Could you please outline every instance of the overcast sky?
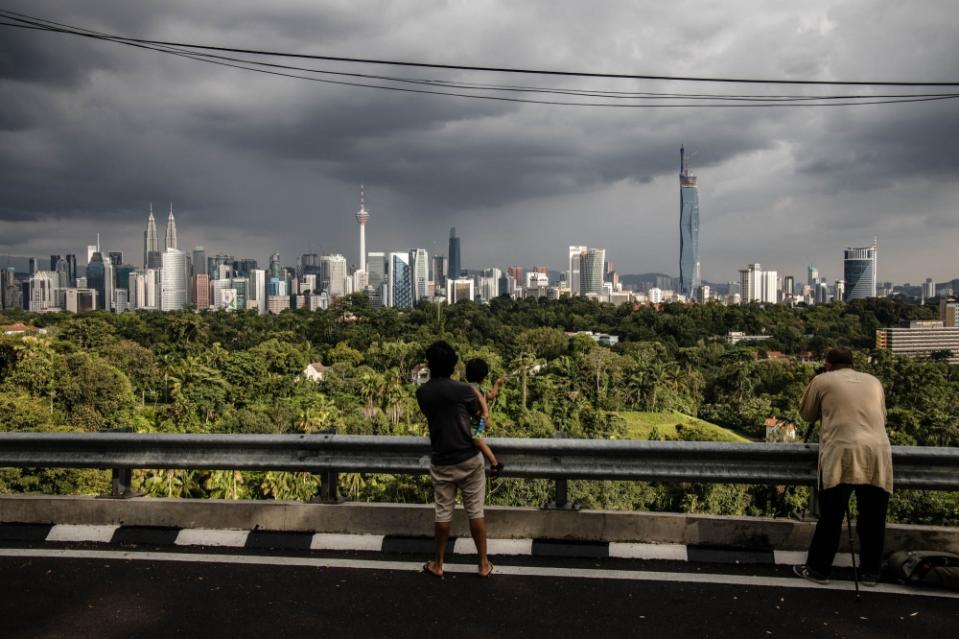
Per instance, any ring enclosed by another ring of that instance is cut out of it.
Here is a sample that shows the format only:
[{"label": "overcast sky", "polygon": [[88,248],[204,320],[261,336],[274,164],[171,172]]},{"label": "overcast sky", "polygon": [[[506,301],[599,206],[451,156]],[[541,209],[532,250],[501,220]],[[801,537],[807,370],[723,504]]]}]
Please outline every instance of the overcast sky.
[{"label": "overcast sky", "polygon": [[[0,254],[82,253],[100,231],[104,250],[122,250],[139,265],[148,204],[153,201],[161,237],[170,200],[175,209],[180,245],[266,260],[276,250],[289,265],[303,252],[340,252],[356,263],[358,186],[365,183],[369,211],[367,250],[405,250],[415,246],[444,254],[451,225],[460,232],[465,267],[547,264],[561,269],[570,243],[602,247],[621,273],[657,271],[678,275],[679,147],[685,143],[700,183],[702,271],[708,281],[730,281],[749,261],[803,278],[811,262],[830,280],[841,276],[841,251],[845,245],[866,246],[878,235],[880,280],[906,281],[959,277],[959,100],[861,107],[640,110],[516,104],[328,85],[247,72],[77,37],[0,28]],[[178,1],[4,1],[5,8],[97,30],[146,38],[298,52],[454,64],[653,74],[840,80],[959,81],[959,13],[951,0],[917,4],[882,0],[830,2],[506,2],[481,1],[402,2],[286,0]],[[383,73],[405,77],[629,91],[814,93],[820,89],[511,76],[299,61],[326,69]]]}]

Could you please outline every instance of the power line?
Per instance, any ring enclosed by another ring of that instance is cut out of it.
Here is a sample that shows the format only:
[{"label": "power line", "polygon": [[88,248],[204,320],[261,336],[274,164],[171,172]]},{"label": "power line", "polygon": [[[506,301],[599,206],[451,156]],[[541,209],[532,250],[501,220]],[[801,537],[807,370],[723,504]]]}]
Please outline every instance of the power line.
[{"label": "power line", "polygon": [[[445,64],[312,54],[275,51],[134,38],[114,35],[110,37],[151,45],[259,55],[264,56],[319,60],[338,62],[452,70],[534,75],[618,79],[719,83],[832,86],[959,86],[959,81],[942,82],[932,81],[874,81],[796,80],[694,76],[679,76],[648,74],[635,74],[549,70],[544,69]],[[0,13],[32,20],[41,20],[32,16],[1,9]]]},{"label": "power line", "polygon": [[[173,45],[151,44],[155,41],[117,36],[11,12],[0,9],[0,14],[20,24],[0,23],[0,26],[20,27],[37,30],[68,34],[127,45],[218,65],[274,75],[329,84],[485,100],[566,106],[579,106],[625,108],[710,108],[749,107],[847,106],[929,101],[958,98],[959,94],[902,94],[880,95],[802,96],[773,96],[751,95],[615,92],[460,83],[442,80],[428,80],[332,71],[257,61],[187,50]],[[550,93],[583,97],[600,97],[608,99],[669,99],[676,98],[712,101],[729,101],[737,103],[661,104],[629,104],[602,102],[565,102],[554,100],[539,100],[388,86],[384,85],[332,80],[270,70],[276,68],[320,74],[337,75],[467,90],[489,90],[513,92]],[[822,102],[825,100],[862,100],[850,102]]]},{"label": "power line", "polygon": [[[673,99],[680,98],[700,100],[787,101],[810,101],[825,100],[895,98],[951,97],[958,95],[950,93],[860,94],[824,95],[717,94],[670,92],[637,92],[602,90],[590,90],[521,85],[511,85],[457,82],[444,80],[401,77],[338,71],[271,63],[255,60],[195,52],[173,47],[143,46],[139,48],[168,53],[179,52],[192,59],[207,58],[266,67],[337,76],[383,80],[393,82],[462,89],[572,95],[588,97],[602,97],[612,99]],[[58,25],[62,28],[0,22],[0,26],[4,26],[93,37],[114,43],[134,45],[133,39],[93,31],[42,19],[45,24]]]}]

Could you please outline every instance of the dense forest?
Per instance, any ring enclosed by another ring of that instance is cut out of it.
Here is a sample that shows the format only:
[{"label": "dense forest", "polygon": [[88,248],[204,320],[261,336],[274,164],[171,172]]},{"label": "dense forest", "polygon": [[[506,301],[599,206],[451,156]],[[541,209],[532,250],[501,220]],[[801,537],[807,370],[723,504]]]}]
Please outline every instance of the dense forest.
[{"label": "dense forest", "polygon": [[[286,311],[277,316],[222,312],[46,314],[0,313],[0,324],[23,322],[47,331],[43,336],[0,335],[0,429],[12,431],[105,431],[235,433],[307,433],[323,431],[358,434],[425,435],[426,428],[415,401],[412,374],[429,343],[440,337],[455,345],[463,360],[479,356],[489,361],[493,376],[508,379],[493,409],[491,436],[498,437],[662,438],[715,439],[724,430],[758,441],[764,437],[764,420],[771,417],[800,424],[797,402],[818,358],[835,344],[854,348],[858,368],[877,375],[886,387],[889,433],[894,444],[959,446],[959,370],[936,356],[912,360],[874,351],[874,329],[937,316],[935,308],[879,299],[795,308],[778,305],[717,305],[612,306],[574,297],[556,301],[495,299],[491,304],[422,305],[410,311],[371,308],[364,295],[344,298],[325,312]],[[784,514],[804,504],[806,489],[709,485],[663,485],[617,482],[572,482],[570,497],[588,507],[750,514]],[[310,499],[318,490],[318,478],[307,473],[144,470],[134,477],[139,490],[151,495],[232,498]],[[52,469],[0,469],[0,492],[103,492],[109,480],[105,472]],[[347,475],[340,488],[350,499],[429,501],[427,478]],[[892,517],[903,521],[959,524],[959,500],[955,494],[904,491],[893,498]],[[489,496],[492,503],[541,506],[550,500],[546,481],[506,480],[498,482]],[[675,428],[635,431],[633,417],[650,414],[697,417]],[[730,345],[725,338],[731,330],[770,337],[766,341]],[[579,330],[613,334],[621,340],[613,347],[601,346]],[[303,371],[312,363],[322,362],[323,382],[307,381]]]}]

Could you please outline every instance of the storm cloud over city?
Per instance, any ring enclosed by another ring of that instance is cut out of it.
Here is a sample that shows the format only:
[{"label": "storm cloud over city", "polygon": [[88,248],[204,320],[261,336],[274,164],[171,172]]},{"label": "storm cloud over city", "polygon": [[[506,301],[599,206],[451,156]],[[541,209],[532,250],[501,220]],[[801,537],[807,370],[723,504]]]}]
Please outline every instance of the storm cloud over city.
[{"label": "storm cloud over city", "polygon": [[[602,246],[619,273],[662,272],[678,276],[679,148],[684,144],[698,179],[702,277],[725,282],[752,261],[801,277],[815,263],[828,279],[841,277],[843,247],[880,243],[880,279],[915,282],[956,277],[955,247],[959,241],[959,109],[955,100],[860,106],[620,108],[520,103],[384,90],[279,77],[66,34],[4,28],[0,42],[0,254],[79,253],[101,233],[103,245],[137,255],[150,202],[163,217],[172,200],[183,249],[194,245],[261,260],[278,251],[290,265],[303,252],[337,252],[358,263],[356,220],[360,184],[366,184],[367,250],[388,251],[418,246],[443,254],[450,226],[461,234],[463,268],[543,264],[562,269],[569,245]],[[948,1],[924,3],[922,12],[895,2],[716,3],[674,2],[657,8],[630,2],[443,2],[421,3],[288,1],[213,3],[31,0],[5,3],[5,8],[89,29],[140,38],[241,48],[458,65],[708,77],[949,82],[959,80],[959,16]],[[955,88],[752,86],[618,79],[529,76],[305,60],[284,62],[318,69],[415,79],[605,91],[799,95],[947,93]],[[597,102],[579,97],[534,94],[538,100]],[[316,74],[314,78],[371,84],[384,82]]]}]

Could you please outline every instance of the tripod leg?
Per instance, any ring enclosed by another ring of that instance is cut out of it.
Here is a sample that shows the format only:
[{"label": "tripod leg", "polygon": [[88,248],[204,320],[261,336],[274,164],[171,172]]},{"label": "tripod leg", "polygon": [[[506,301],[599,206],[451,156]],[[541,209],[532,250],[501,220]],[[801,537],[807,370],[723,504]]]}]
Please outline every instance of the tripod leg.
[{"label": "tripod leg", "polygon": [[854,578],[856,597],[857,603],[861,601],[861,597],[859,583],[859,578],[855,552],[855,546],[853,532],[851,522],[851,516],[848,504],[847,502],[846,511],[846,517],[850,551]]}]

